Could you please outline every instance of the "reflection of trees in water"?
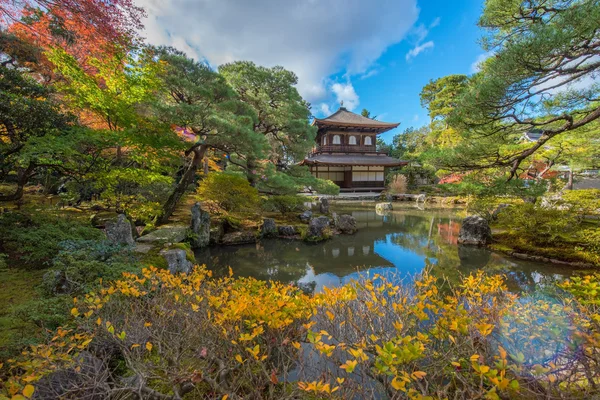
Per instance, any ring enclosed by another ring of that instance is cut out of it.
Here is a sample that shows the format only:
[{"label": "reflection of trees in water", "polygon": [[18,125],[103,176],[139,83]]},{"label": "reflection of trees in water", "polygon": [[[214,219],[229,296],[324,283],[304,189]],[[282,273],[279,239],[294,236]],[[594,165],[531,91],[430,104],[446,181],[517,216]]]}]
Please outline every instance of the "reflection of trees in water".
[{"label": "reflection of trees in water", "polygon": [[346,212],[356,217],[359,230],[355,235],[341,235],[320,244],[308,244],[298,241],[276,240],[266,240],[254,245],[209,248],[198,252],[196,256],[199,263],[204,263],[218,275],[228,271],[227,267],[232,266],[236,275],[292,282],[302,281],[304,285],[312,285],[308,290],[314,289],[315,283],[308,280],[330,274],[341,278],[353,274],[358,270],[373,267],[411,269],[402,260],[395,265],[375,252],[376,244],[387,244],[394,253],[394,246],[398,246],[398,251],[407,250],[430,262],[432,273],[440,277],[445,276],[456,282],[460,275],[467,275],[477,269],[484,269],[488,272],[505,274],[512,290],[531,290],[537,287],[548,285],[565,274],[561,268],[554,268],[535,263],[508,260],[500,255],[481,248],[455,245],[460,225],[460,219],[445,212],[411,211],[407,213],[395,211],[380,217],[371,208]]}]

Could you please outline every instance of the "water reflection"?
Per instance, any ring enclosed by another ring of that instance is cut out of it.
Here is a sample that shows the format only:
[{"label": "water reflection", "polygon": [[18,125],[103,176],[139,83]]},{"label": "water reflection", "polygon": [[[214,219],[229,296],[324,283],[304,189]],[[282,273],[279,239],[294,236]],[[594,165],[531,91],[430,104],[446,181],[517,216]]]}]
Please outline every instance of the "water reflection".
[{"label": "water reflection", "polygon": [[372,204],[369,208],[337,209],[337,213],[350,213],[356,218],[359,231],[354,235],[342,235],[320,244],[307,244],[299,241],[267,240],[251,245],[207,248],[196,253],[197,261],[204,263],[218,274],[225,273],[230,265],[236,275],[276,280],[295,283],[309,290],[321,291],[323,287],[343,284],[364,274],[379,274],[397,279],[408,279],[422,271],[426,265],[431,265],[434,274],[455,279],[476,269],[483,268],[491,272],[506,274],[512,288],[527,291],[564,277],[572,271],[552,265],[509,259],[485,249],[456,245],[461,219],[457,212],[445,210],[421,210],[413,208],[392,211],[381,215],[377,215]]}]

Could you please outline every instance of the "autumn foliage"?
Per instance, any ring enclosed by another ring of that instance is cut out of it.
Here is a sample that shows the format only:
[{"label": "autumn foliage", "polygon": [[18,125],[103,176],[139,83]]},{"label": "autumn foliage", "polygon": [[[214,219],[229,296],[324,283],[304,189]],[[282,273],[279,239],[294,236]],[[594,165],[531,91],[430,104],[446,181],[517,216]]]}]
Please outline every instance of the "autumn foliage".
[{"label": "autumn foliage", "polygon": [[[520,297],[507,291],[501,276],[487,276],[480,272],[466,277],[455,288],[425,273],[411,285],[397,285],[378,275],[311,296],[290,285],[229,276],[217,279],[201,266],[189,275],[175,275],[152,267],[138,275],[125,273],[121,280],[107,284],[83,298],[76,299],[72,309],[73,327],[59,329],[47,345],[32,346],[17,360],[11,360],[4,370],[3,398],[21,398],[39,394],[81,398],[92,393],[98,395],[143,393],[144,398],[249,398],[402,398],[421,399],[444,398],[585,398],[598,393],[600,374],[600,320],[597,290],[600,286],[600,275],[575,278],[562,284],[551,298]],[[51,378],[60,370],[72,371],[77,378],[53,387]]]}]

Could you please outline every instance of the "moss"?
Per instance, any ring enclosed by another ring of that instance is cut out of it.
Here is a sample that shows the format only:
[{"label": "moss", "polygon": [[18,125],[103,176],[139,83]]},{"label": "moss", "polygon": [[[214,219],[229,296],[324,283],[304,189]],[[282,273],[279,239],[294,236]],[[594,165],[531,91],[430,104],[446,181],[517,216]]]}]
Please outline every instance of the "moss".
[{"label": "moss", "polygon": [[186,243],[177,243],[173,244],[168,248],[171,249],[177,249],[184,250],[186,253],[186,259],[191,262],[195,264],[196,264],[196,261],[195,256],[191,248],[191,247],[190,243],[184,242]]},{"label": "moss", "polygon": [[44,271],[34,271],[5,267],[0,267],[0,274],[2,277],[0,284],[0,360],[12,356],[21,349],[24,345],[36,342],[42,335],[42,330],[31,322],[26,322],[19,318],[13,311],[16,308],[27,305],[35,301],[40,296],[36,288],[40,286]]},{"label": "moss", "polygon": [[494,250],[506,253],[521,253],[533,256],[539,256],[567,262],[580,263],[587,263],[600,266],[600,256],[594,252],[588,251],[580,247],[574,242],[566,241],[542,247],[529,242],[522,237],[509,231],[504,231],[494,235],[494,242],[490,247]]}]

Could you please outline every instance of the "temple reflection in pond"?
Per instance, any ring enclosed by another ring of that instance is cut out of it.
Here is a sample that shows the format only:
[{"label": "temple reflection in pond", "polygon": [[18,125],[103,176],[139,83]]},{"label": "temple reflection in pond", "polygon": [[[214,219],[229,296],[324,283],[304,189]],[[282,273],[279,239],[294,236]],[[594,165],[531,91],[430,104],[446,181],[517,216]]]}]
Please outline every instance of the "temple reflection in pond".
[{"label": "temple reflection in pond", "polygon": [[295,283],[309,290],[320,291],[323,286],[336,286],[357,278],[364,273],[377,273],[397,279],[407,279],[421,272],[426,265],[430,264],[434,274],[454,277],[481,268],[494,272],[506,273],[512,287],[526,289],[545,279],[552,280],[558,269],[552,266],[509,259],[481,248],[457,246],[456,242],[461,219],[456,212],[435,210],[422,211],[412,208],[378,215],[371,206],[338,211],[352,214],[357,220],[358,232],[354,235],[341,235],[320,244],[308,244],[300,241],[264,240],[258,244],[204,249],[196,254],[199,263],[204,263],[218,274],[226,272],[229,265],[237,275]]}]

